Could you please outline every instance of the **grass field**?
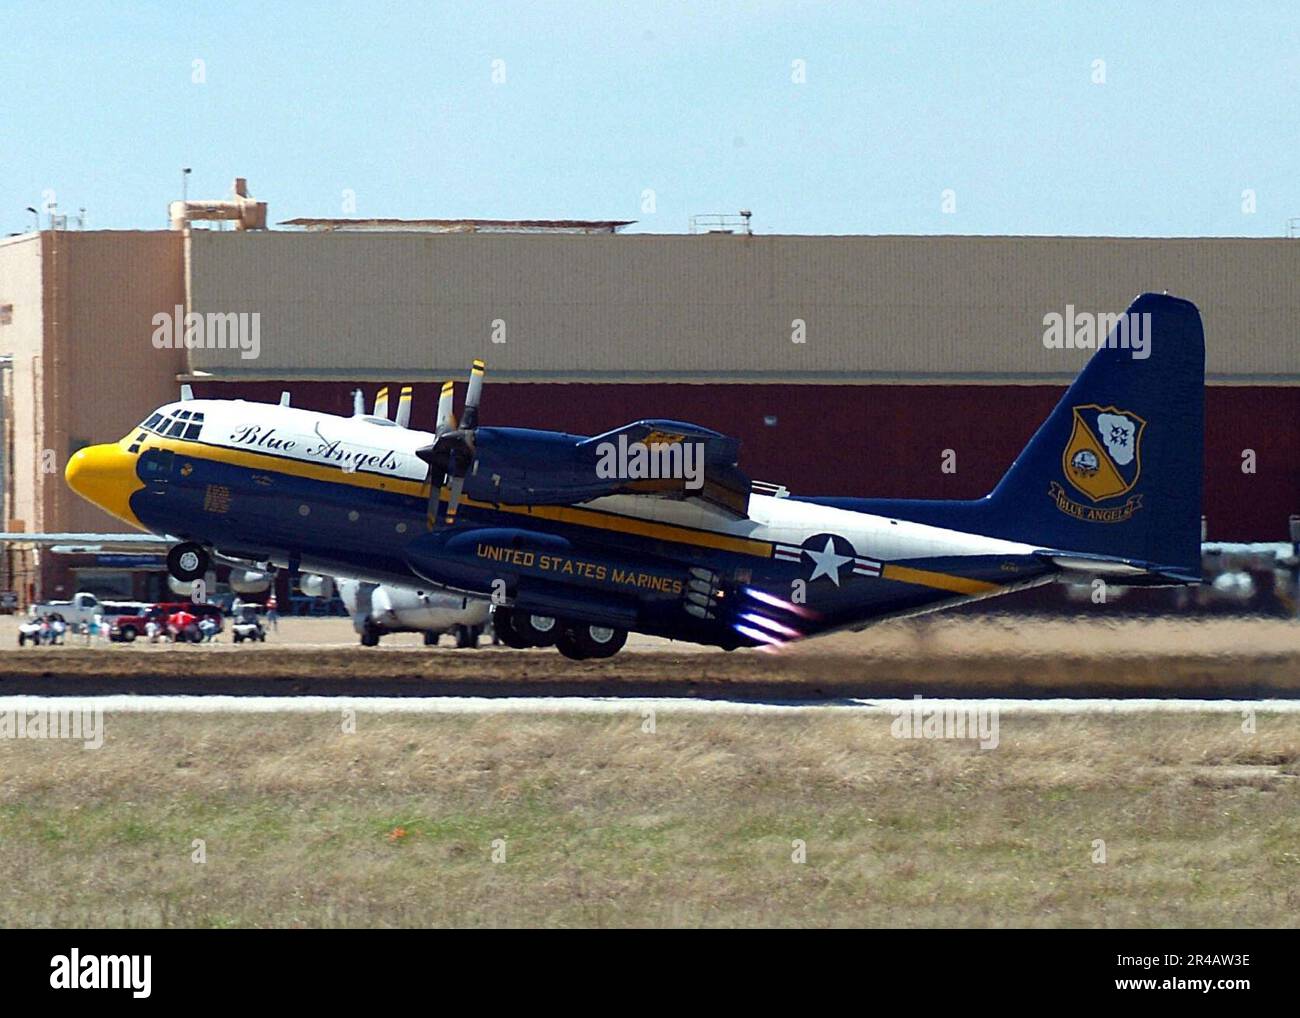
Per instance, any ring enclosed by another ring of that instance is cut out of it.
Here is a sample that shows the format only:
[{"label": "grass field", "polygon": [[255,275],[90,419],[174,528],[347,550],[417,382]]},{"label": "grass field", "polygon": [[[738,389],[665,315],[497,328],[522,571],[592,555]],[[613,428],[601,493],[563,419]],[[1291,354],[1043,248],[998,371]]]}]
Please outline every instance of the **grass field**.
[{"label": "grass field", "polygon": [[[76,743],[4,740],[0,756],[0,924],[171,926],[453,926],[808,925],[1279,926],[1300,924],[1300,717],[1259,714],[1255,734],[1246,734],[1237,715],[1100,715],[1075,718],[1003,715],[999,748],[982,752],[973,742],[896,740],[888,716],[731,717],[660,714],[650,734],[639,716],[382,716],[362,713],[346,735],[339,715],[109,715],[105,747],[89,752]],[[492,862],[493,839],[505,839],[505,861]],[[792,862],[796,838],[806,843],[806,863]],[[192,862],[195,838],[205,842],[206,862]],[[1097,840],[1105,841],[1106,862],[1093,862]]]}]

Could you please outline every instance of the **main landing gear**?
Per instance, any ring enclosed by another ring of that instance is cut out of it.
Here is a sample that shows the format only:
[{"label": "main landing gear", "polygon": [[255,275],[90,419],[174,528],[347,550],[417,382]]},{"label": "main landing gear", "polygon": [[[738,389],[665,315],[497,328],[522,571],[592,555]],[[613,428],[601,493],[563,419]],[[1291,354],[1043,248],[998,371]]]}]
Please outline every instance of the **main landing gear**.
[{"label": "main landing gear", "polygon": [[190,582],[202,578],[206,573],[210,565],[210,555],[201,545],[191,542],[186,542],[172,547],[167,555],[167,567],[171,576],[180,582]]},{"label": "main landing gear", "polygon": [[561,654],[573,660],[596,659],[612,657],[625,645],[628,633],[624,630],[530,613],[513,608],[499,606],[493,609],[493,621],[495,633],[506,646],[516,649],[555,646]]}]

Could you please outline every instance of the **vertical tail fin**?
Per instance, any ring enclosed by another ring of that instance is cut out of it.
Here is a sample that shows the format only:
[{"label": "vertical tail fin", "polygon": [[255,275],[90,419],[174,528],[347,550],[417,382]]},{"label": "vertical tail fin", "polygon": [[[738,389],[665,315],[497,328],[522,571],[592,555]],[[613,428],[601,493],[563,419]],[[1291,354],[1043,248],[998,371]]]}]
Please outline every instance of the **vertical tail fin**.
[{"label": "vertical tail fin", "polygon": [[1204,343],[1200,314],[1193,303],[1166,295],[1144,294],[1134,301],[986,501],[988,516],[1002,536],[1086,556],[1127,560],[1171,579],[1200,579],[1200,528],[1203,474]]}]

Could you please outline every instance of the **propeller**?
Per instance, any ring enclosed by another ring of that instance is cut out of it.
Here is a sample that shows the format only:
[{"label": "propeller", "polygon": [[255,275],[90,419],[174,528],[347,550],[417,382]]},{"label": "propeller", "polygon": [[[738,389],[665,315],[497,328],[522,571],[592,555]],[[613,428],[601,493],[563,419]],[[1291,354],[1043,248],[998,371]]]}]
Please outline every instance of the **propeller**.
[{"label": "propeller", "polygon": [[385,386],[380,389],[376,395],[374,403],[373,416],[386,419],[388,418],[389,404],[389,388]]},{"label": "propeller", "polygon": [[401,386],[395,421],[399,427],[405,428],[409,427],[412,399],[412,386]]},{"label": "propeller", "polygon": [[[476,359],[473,364],[462,418],[458,425],[453,413],[454,384],[450,381],[445,383],[440,396],[434,444],[418,450],[417,455],[429,465],[430,501],[430,528],[454,525],[466,477],[473,466],[475,455],[475,440],[485,367],[483,360]],[[450,493],[445,515],[441,514],[441,484],[450,484]],[[439,478],[442,482],[435,488],[432,483]]]}]

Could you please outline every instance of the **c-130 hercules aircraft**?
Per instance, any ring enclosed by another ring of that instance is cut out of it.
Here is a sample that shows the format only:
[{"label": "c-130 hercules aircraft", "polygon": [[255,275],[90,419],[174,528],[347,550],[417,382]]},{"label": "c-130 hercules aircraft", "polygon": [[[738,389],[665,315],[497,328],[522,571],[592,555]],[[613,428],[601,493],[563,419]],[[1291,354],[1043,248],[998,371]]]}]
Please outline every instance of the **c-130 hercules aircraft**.
[{"label": "c-130 hercules aircraft", "polygon": [[[1199,583],[1204,353],[1200,315],[1193,304],[1167,295],[1139,296],[989,496],[966,501],[802,497],[752,482],[737,466],[738,442],[708,428],[667,420],[642,420],[595,437],[479,424],[485,366],[475,361],[460,421],[453,414],[453,383],[443,385],[434,432],[409,428],[410,389],[404,389],[393,421],[383,391],[372,414],[348,417],[236,400],[187,399],[160,407],[119,442],[83,448],[70,459],[65,479],[77,493],[133,526],[173,541],[168,568],[180,581],[202,577],[213,558],[411,587],[443,588],[495,602],[497,631],[511,647],[553,645],[572,659],[611,657],[633,631],[727,648],[769,646],[1042,584],[1064,575],[1098,575],[1129,586]],[[1145,359],[1135,359],[1124,337],[1129,322],[1146,326]]]}]

